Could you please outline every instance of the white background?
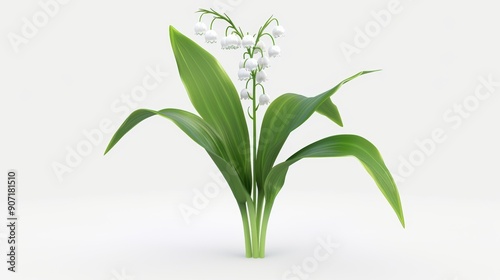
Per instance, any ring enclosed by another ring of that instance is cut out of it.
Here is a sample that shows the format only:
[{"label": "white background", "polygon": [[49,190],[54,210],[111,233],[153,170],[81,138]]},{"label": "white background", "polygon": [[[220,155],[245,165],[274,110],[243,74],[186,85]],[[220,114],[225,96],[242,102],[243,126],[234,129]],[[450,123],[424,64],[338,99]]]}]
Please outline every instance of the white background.
[{"label": "white background", "polygon": [[[112,134],[108,132],[92,146],[92,151],[58,179],[52,167],[57,163],[66,165],[67,152],[86,141],[83,131],[92,131],[108,119],[115,129],[127,114],[111,108],[125,106],[121,102],[148,74],[148,66],[171,74],[132,107],[192,109],[178,76],[168,36],[168,25],[173,25],[217,56],[235,81],[240,52],[221,51],[218,45],[207,45],[192,33],[197,9],[219,6],[213,0],[179,1],[85,1],[73,0],[66,4],[17,49],[10,41],[14,33],[21,37],[25,16],[29,21],[43,10],[37,1],[2,1],[0,5],[0,169],[5,183],[7,168],[19,170],[19,273],[7,273],[5,264],[0,265],[0,279],[115,279],[282,279],[286,271],[312,257],[319,238],[331,238],[339,245],[331,255],[308,273],[308,279],[500,280],[500,180],[498,176],[500,87],[494,87],[492,95],[479,101],[473,96],[481,77],[500,80],[499,6],[497,1],[399,1],[399,10],[384,27],[374,31],[369,43],[347,59],[340,46],[344,43],[355,46],[356,27],[363,30],[374,21],[372,13],[387,9],[390,0],[362,1],[275,1],[221,0],[236,23],[245,30],[254,31],[273,13],[287,29],[286,37],[278,40],[283,55],[273,61],[267,89],[272,98],[289,91],[313,97],[360,70],[384,69],[347,84],[333,99],[341,111],[346,128],[338,128],[324,117],[315,115],[305,125],[292,134],[279,159],[320,138],[339,133],[357,133],[372,141],[380,150],[392,172],[403,180],[399,185],[408,228],[402,229],[384,198],[358,162],[352,158],[305,160],[293,166],[271,216],[266,259],[245,259],[240,217],[227,185],[187,224],[178,207],[191,204],[196,190],[202,191],[216,182],[210,174],[217,171],[206,153],[169,122],[155,117],[136,127],[108,156],[101,155]],[[446,138],[424,157],[415,142],[426,140],[439,128]],[[6,255],[6,229],[3,225],[0,229],[0,254]],[[469,109],[462,118],[452,111],[465,100]],[[402,163],[413,156],[413,172],[400,171]],[[5,199],[1,199],[0,207],[5,210]],[[215,25],[220,34],[223,26]]]}]

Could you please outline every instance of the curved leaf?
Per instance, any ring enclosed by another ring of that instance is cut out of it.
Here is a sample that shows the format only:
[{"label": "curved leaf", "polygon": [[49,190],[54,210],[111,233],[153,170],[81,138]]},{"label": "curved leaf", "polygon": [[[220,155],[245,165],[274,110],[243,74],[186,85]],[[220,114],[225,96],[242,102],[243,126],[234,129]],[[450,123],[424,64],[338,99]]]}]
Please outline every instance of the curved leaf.
[{"label": "curved leaf", "polygon": [[212,130],[210,126],[199,117],[189,112],[177,109],[165,109],[157,111],[146,109],[138,109],[129,115],[129,116],[122,124],[115,133],[109,143],[105,151],[105,154],[109,152],[123,136],[139,123],[148,118],[155,115],[159,115],[171,120],[180,128],[192,139],[201,146],[211,152],[220,155],[220,140],[217,134]]},{"label": "curved leaf", "polygon": [[341,118],[340,113],[337,107],[331,100],[332,99],[328,99],[320,105],[315,111],[323,115],[324,115],[341,127],[343,127],[343,123]]},{"label": "curved leaf", "polygon": [[285,161],[272,168],[265,182],[266,199],[273,201],[285,182],[286,175],[290,166],[296,162],[304,158],[335,157],[354,156],[360,161],[376,183],[380,190],[394,210],[402,225],[405,226],[403,211],[398,191],[393,178],[386,166],[379,152],[375,146],[367,140],[359,136],[353,135],[338,135],[336,136],[328,137],[313,143],[300,150]]},{"label": "curved leaf", "polygon": [[281,96],[271,103],[265,114],[262,124],[258,149],[256,169],[258,186],[262,189],[262,184],[273,166],[279,153],[290,133],[304,123],[315,111],[326,116],[336,123],[342,126],[342,122],[337,107],[331,102],[330,97],[344,84],[360,76],[377,71],[363,71],[344,80],[333,88],[315,97],[306,97],[301,95],[289,93]]},{"label": "curved leaf", "polygon": [[180,76],[187,91],[191,102],[201,117],[217,132],[221,139],[223,148],[227,156],[226,160],[234,167],[246,188],[250,191],[252,178],[251,173],[249,136],[247,125],[237,90],[229,77],[217,60],[209,53],[190,39],[179,32],[174,27],[170,26],[170,36],[172,48],[175,56]]},{"label": "curved leaf", "polygon": [[106,149],[105,154],[109,152],[118,142],[127,133],[138,124],[151,116],[158,115],[168,119],[172,121],[192,139],[207,151],[227,181],[235,197],[238,202],[245,202],[249,197],[247,190],[242,184],[238,174],[231,164],[224,159],[224,151],[221,147],[222,143],[216,132],[211,128],[209,124],[199,117],[189,112],[177,109],[165,109],[158,111],[144,109],[140,109],[133,112],[122,124],[112,138]]}]

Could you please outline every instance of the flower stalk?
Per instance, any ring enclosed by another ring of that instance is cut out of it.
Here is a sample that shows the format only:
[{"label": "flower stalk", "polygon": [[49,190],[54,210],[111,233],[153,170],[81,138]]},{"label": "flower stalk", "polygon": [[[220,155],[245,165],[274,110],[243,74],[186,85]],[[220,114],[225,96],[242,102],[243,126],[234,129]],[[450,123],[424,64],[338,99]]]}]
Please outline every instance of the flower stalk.
[{"label": "flower stalk", "polygon": [[[246,112],[252,123],[251,130],[252,140],[251,145],[252,178],[250,200],[245,204],[239,204],[243,224],[245,240],[246,257],[263,258],[264,254],[267,225],[270,215],[272,204],[265,204],[265,195],[263,186],[258,186],[255,169],[257,164],[257,149],[258,139],[257,134],[258,108],[270,104],[270,99],[265,90],[263,83],[267,81],[268,77],[264,69],[268,68],[270,64],[269,57],[278,57],[281,50],[276,44],[275,39],[284,35],[285,30],[274,17],[270,17],[255,35],[245,34],[241,28],[236,26],[228,15],[219,13],[214,10],[199,9],[199,22],[195,24],[195,35],[204,35],[207,42],[212,43],[217,40],[214,36],[215,32],[213,28],[216,21],[226,22],[225,35],[221,40],[222,49],[237,49],[241,46],[244,50],[243,58],[239,63],[238,80],[246,82],[245,88],[240,91],[241,100],[251,99],[251,104]],[[213,16],[208,30],[202,20],[204,16]],[[265,47],[264,38],[270,39],[271,45],[268,52]],[[272,35],[265,30],[274,22],[277,24],[272,31]]]}]

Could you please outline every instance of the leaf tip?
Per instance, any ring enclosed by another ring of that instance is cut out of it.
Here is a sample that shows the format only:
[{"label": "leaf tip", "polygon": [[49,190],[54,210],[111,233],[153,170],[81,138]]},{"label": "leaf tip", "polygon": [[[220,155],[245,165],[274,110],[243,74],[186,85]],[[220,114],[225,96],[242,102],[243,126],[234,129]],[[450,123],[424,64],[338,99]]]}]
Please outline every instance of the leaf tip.
[{"label": "leaf tip", "polygon": [[174,26],[170,25],[169,28],[169,34],[171,41],[172,45],[174,41],[174,37],[176,34],[177,36],[179,32]]},{"label": "leaf tip", "polygon": [[110,144],[112,143],[110,143],[105,150],[103,154],[104,157],[110,150],[111,150],[113,146]]},{"label": "leaf tip", "polygon": [[406,226],[404,217],[403,213],[398,213],[398,218],[404,230],[405,228],[406,230]]},{"label": "leaf tip", "polygon": [[341,126],[339,127],[344,127],[344,125],[342,119],[338,119],[337,125]]}]

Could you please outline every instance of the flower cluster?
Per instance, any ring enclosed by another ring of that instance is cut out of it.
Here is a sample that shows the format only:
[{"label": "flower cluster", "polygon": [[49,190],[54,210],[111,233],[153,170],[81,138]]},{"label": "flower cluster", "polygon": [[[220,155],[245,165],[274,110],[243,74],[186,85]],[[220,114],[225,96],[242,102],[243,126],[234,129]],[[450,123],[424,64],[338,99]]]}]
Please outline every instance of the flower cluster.
[{"label": "flower cluster", "polygon": [[[213,10],[208,10],[202,9],[198,11],[201,15],[198,22],[195,25],[194,30],[196,35],[204,36],[206,43],[217,43],[218,39],[218,33],[213,29],[215,21],[219,20],[223,21],[227,24],[224,35],[220,40],[221,48],[225,50],[229,50],[244,49],[243,58],[239,63],[238,80],[247,82],[245,88],[240,91],[240,96],[243,101],[249,99],[253,101],[253,112],[255,113],[259,106],[267,105],[271,102],[262,84],[268,80],[266,69],[270,67],[270,58],[275,58],[279,56],[281,52],[280,46],[276,45],[275,39],[284,36],[285,32],[284,27],[280,25],[278,20],[273,17],[269,18],[256,34],[252,35],[243,32],[241,28],[236,27],[230,18],[225,14],[221,14]],[[212,18],[209,28],[202,20],[205,15],[210,15]],[[269,38],[272,44],[268,49],[264,42],[264,38]],[[270,34],[265,30],[274,22],[276,24]],[[258,98],[258,105],[256,105],[257,100],[256,95],[257,89],[263,91]],[[253,115],[249,114],[252,119]]]}]

